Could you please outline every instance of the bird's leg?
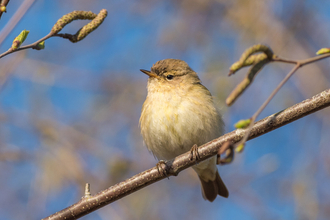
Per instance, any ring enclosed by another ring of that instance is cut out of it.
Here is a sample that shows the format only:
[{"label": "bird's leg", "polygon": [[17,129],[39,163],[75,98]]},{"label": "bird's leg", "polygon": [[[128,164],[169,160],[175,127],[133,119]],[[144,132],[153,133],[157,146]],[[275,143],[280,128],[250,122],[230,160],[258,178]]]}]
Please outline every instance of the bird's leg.
[{"label": "bird's leg", "polygon": [[164,160],[160,160],[156,165],[157,169],[159,174],[163,174],[164,176],[168,177],[166,169],[166,162]]},{"label": "bird's leg", "polygon": [[191,155],[190,159],[192,162],[192,160],[196,161],[200,159],[199,152],[198,153],[198,148],[197,144],[194,144],[190,151]]}]

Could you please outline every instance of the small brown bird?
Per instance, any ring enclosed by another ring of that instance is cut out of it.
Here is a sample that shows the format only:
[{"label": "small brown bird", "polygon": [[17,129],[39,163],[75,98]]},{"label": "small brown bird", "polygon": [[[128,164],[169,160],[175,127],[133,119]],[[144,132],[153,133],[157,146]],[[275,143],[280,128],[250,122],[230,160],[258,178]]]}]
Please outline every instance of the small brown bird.
[{"label": "small brown bird", "polygon": [[[147,147],[158,159],[165,160],[169,160],[190,150],[195,144],[199,146],[220,136],[223,134],[224,124],[220,114],[215,106],[213,99],[207,88],[202,85],[197,73],[192,70],[185,61],[175,59],[167,59],[156,62],[152,67],[151,71],[145,70],[140,70],[149,76],[147,90],[148,88],[148,94],[143,106],[140,121],[141,132],[145,143]],[[213,157],[192,167],[197,173],[202,185],[202,193],[204,198],[212,202],[219,195],[227,198],[229,194],[225,185],[219,175],[216,165],[216,157]]]}]

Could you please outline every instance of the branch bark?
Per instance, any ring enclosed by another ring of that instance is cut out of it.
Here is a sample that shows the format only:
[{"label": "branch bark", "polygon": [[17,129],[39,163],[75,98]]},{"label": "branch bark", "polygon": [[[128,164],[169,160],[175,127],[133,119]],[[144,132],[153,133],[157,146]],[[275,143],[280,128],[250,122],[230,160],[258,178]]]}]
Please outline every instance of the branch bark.
[{"label": "branch bark", "polygon": [[[190,160],[191,156],[191,152],[187,152],[164,164],[163,168],[166,172],[165,176],[163,172],[158,171],[157,166],[136,175],[126,180],[100,192],[93,196],[84,197],[78,202],[44,219],[55,220],[66,219],[66,220],[79,218],[119,199],[143,188],[153,183],[161,180],[169,176],[176,176],[180,172],[185,169],[196,164],[196,161]],[[310,114],[330,106],[330,89],[328,89],[311,98],[270,116],[267,117],[255,123],[248,138],[249,140],[255,138]],[[200,157],[199,161],[205,160],[217,154],[219,149],[225,142],[229,141],[233,143],[239,142],[243,137],[246,130],[241,129],[237,129],[199,147],[198,153]]]}]

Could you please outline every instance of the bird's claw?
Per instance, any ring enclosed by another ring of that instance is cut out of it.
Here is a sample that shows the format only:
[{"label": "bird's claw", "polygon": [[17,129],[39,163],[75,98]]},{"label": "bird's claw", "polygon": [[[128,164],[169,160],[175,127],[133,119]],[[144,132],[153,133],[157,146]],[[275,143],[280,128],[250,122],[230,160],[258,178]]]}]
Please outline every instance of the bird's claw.
[{"label": "bird's claw", "polygon": [[166,162],[164,160],[160,160],[156,165],[158,172],[158,173],[163,175],[167,177],[168,177],[166,169]]},{"label": "bird's claw", "polygon": [[197,161],[201,158],[200,157],[198,150],[198,146],[195,144],[194,144],[190,151],[191,155],[190,160],[193,161]]}]

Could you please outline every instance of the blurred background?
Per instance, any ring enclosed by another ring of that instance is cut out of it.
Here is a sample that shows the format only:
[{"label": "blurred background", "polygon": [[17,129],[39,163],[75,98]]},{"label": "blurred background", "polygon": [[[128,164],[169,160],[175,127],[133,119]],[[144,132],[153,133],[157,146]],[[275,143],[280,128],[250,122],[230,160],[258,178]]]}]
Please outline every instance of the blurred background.
[{"label": "blurred background", "polygon": [[[232,77],[227,77],[229,66],[236,61],[247,47],[259,43],[268,44],[278,55],[292,59],[302,59],[314,56],[317,49],[330,46],[330,2],[326,0],[313,1],[309,0],[244,1],[234,0],[174,0],[162,1],[140,0],[106,0],[90,1],[86,0],[56,1],[36,0],[0,47],[1,53],[9,48],[14,38],[24,29],[31,30],[25,44],[31,43],[48,34],[51,28],[60,17],[74,10],[90,10],[97,14],[103,8],[108,10],[108,16],[100,27],[80,42],[74,44],[64,39],[54,37],[46,41],[44,51],[27,50],[14,53],[1,59],[0,82],[0,219],[41,219],[76,202],[83,196],[85,182],[91,183],[92,195],[153,166],[158,162],[143,144],[138,124],[141,108],[146,96],[147,77],[138,69],[149,69],[156,61],[167,58],[184,59],[199,75],[204,84],[216,98],[226,124],[226,132],[234,130],[233,124],[243,118],[248,118],[253,114],[293,66],[286,64],[270,64],[263,69],[247,92],[230,108],[224,106],[225,98],[246,73],[246,68]],[[231,165],[219,166],[219,171],[230,192],[228,199],[218,197],[212,204],[202,199],[198,177],[191,169],[152,185],[82,218],[88,220],[125,219],[325,219],[330,216],[330,126],[329,109],[325,109],[249,142],[242,154],[237,155]],[[330,76],[328,59],[300,69],[276,96],[258,119],[279,111],[329,88]],[[23,1],[11,0],[0,21],[0,29],[4,27]],[[87,21],[74,21],[61,32],[75,33]]]}]

